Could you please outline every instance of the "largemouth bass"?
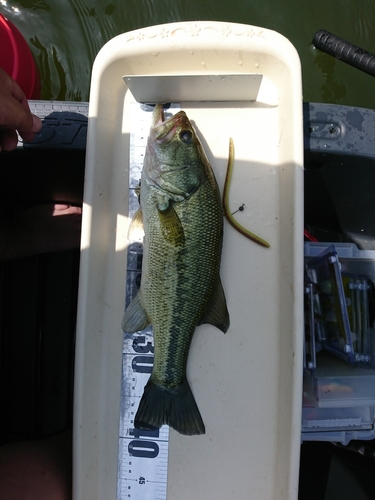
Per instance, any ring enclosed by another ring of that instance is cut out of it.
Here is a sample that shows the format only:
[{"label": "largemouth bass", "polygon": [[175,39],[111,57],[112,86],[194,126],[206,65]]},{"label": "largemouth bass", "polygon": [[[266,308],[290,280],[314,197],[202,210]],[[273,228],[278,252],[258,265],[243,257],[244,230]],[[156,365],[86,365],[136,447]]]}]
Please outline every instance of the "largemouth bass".
[{"label": "largemouth bass", "polygon": [[164,121],[163,105],[158,104],[154,109],[141,178],[140,195],[140,208],[134,217],[130,229],[143,223],[144,231],[144,249],[140,290],[125,312],[122,322],[123,331],[130,333],[142,330],[152,323],[154,338],[154,366],[139,405],[134,424],[136,428],[155,429],[167,424],[182,434],[190,435],[206,433],[204,424],[186,377],[186,367],[190,345],[196,326],[205,323],[212,324],[225,333],[229,326],[229,315],[219,273],[221,256],[223,232],[223,214],[220,193],[214,174],[194,129],[185,112],[181,111]]}]

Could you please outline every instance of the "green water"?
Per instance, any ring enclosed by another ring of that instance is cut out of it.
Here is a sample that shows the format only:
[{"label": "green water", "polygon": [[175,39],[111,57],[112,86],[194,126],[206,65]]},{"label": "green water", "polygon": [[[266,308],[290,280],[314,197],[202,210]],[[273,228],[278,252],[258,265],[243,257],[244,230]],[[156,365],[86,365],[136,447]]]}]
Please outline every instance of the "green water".
[{"label": "green water", "polygon": [[42,77],[42,99],[89,101],[89,95],[91,68],[96,55],[107,41],[120,33],[155,24],[191,20],[217,20],[250,24],[275,30],[287,37],[295,46],[301,58],[304,96],[305,101],[327,102],[357,106],[375,108],[375,79],[313,48],[311,40],[317,30],[325,29],[375,54],[375,0],[317,0],[313,1],[301,0],[133,0],[0,0],[0,12],[10,19],[24,35],[37,61]]}]

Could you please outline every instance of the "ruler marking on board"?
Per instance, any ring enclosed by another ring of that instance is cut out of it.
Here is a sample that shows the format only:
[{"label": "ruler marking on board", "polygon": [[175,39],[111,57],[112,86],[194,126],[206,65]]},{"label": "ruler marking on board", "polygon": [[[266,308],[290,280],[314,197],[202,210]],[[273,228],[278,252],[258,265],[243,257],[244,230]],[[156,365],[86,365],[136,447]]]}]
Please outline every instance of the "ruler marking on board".
[{"label": "ruler marking on board", "polygon": [[[155,431],[142,431],[134,428],[134,420],[140,399],[152,369],[153,361],[153,339],[152,328],[148,327],[144,331],[133,334],[124,334],[122,375],[120,409],[117,498],[117,500],[166,500],[167,486],[169,427],[165,426]],[[132,217],[139,207],[138,197],[135,188],[139,185],[147,140],[151,123],[152,107],[133,102],[130,106],[132,126],[130,133],[129,164],[129,216]],[[143,248],[141,240],[131,242],[128,247],[126,283],[126,308],[139,289],[142,263]],[[171,104],[170,108],[165,111],[166,118],[180,110],[179,104]]]}]

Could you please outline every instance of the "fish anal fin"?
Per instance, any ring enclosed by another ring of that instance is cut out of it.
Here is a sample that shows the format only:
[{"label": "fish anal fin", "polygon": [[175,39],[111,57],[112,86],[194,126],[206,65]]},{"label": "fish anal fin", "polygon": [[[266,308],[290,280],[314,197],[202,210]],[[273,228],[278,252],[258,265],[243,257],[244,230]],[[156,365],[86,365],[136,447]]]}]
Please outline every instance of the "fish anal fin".
[{"label": "fish anal fin", "polygon": [[179,218],[172,204],[171,204],[164,210],[158,209],[161,230],[164,238],[169,244],[175,247],[182,247],[185,242],[185,236],[183,227]]},{"label": "fish anal fin", "polygon": [[144,234],[143,221],[143,217],[141,208],[138,208],[138,209],[135,213],[130,223],[128,233],[128,240],[130,241],[137,240]]},{"label": "fish anal fin", "polygon": [[226,303],[226,299],[220,277],[219,277],[213,294],[205,313],[202,318],[199,324],[210,324],[216,327],[224,333],[228,330],[230,322],[229,315]]},{"label": "fish anal fin", "polygon": [[146,312],[143,307],[141,301],[141,296],[139,291],[126,310],[123,316],[121,325],[124,332],[128,333],[132,333],[143,330],[151,324]]},{"label": "fish anal fin", "polygon": [[146,385],[135,417],[134,424],[135,428],[146,430],[155,430],[166,424],[173,428],[178,432],[184,435],[197,435],[205,433],[205,427],[202,418],[189,385],[186,379],[179,386],[172,388],[165,387],[154,382],[151,377]]}]

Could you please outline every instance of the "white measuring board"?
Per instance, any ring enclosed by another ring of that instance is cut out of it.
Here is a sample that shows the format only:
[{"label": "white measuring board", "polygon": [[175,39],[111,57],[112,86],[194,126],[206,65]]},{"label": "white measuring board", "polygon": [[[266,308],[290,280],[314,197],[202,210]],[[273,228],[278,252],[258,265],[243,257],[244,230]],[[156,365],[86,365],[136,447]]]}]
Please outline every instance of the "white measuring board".
[{"label": "white measuring board", "polygon": [[[166,500],[167,480],[169,426],[164,426],[156,431],[142,431],[134,428],[134,418],[145,386],[152,371],[154,350],[152,328],[148,326],[146,330],[132,334],[124,333],[121,394],[119,440],[117,500]],[[129,191],[129,214],[131,218],[139,207],[138,197],[135,188],[139,185],[147,140],[149,133],[153,107],[136,103],[131,104],[132,129],[130,134]],[[130,242],[128,249],[126,283],[126,308],[138,291],[140,283],[143,249],[141,240]],[[171,104],[169,109],[165,111],[165,119],[174,114],[181,108],[176,104]]]}]

